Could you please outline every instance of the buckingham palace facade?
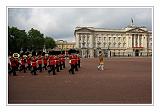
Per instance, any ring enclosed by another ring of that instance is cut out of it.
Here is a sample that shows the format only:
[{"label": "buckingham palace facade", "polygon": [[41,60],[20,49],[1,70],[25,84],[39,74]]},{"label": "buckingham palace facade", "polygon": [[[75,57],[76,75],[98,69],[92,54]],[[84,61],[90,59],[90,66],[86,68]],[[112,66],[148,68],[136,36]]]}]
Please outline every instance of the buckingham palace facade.
[{"label": "buckingham palace facade", "polygon": [[113,56],[151,56],[152,54],[152,32],[146,29],[148,28],[144,27],[138,27],[134,25],[130,25],[125,28],[119,29],[107,29],[103,28],[85,27],[76,27],[74,32],[76,44],[76,48],[80,50],[80,55],[83,57],[97,57],[99,51],[102,51],[106,57]]}]

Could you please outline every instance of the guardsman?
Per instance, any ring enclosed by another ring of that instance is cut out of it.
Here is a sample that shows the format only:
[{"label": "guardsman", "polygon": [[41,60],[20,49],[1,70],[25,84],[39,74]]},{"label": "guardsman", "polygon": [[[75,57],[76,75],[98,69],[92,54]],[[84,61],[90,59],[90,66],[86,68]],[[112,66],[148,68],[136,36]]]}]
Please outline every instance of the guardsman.
[{"label": "guardsman", "polygon": [[13,76],[16,76],[16,63],[17,63],[14,57],[11,57],[11,61],[10,59],[11,63],[11,69],[12,67],[11,72],[12,74],[13,72]]},{"label": "guardsman", "polygon": [[11,70],[11,56],[9,56],[8,59],[8,71],[10,74]]},{"label": "guardsman", "polygon": [[27,65],[28,70],[31,70],[31,54],[29,54],[27,58],[27,64],[28,66]]},{"label": "guardsman", "polygon": [[78,65],[79,69],[80,67],[80,57],[77,53]]},{"label": "guardsman", "polygon": [[75,71],[78,71],[78,66],[77,68],[78,62],[77,57],[78,56],[74,55],[72,56],[74,61],[74,65]]},{"label": "guardsman", "polygon": [[60,70],[62,70],[62,63],[63,65],[62,59],[62,55],[60,53],[58,57],[59,57],[59,60]]},{"label": "guardsman", "polygon": [[42,56],[40,55],[39,54],[38,58],[37,62],[38,60],[38,66],[39,64],[38,69],[41,73],[42,71]]},{"label": "guardsman", "polygon": [[49,75],[51,71],[52,72],[53,70],[53,75],[56,75],[55,70],[56,61],[54,56],[52,56],[54,55],[50,56],[49,60],[49,64],[50,70],[48,70]]},{"label": "guardsman", "polygon": [[46,71],[47,69],[48,56],[46,53],[43,59],[43,63],[44,65],[43,67]]},{"label": "guardsman", "polygon": [[64,69],[65,67],[65,57],[66,56],[62,55],[61,59],[62,61],[62,65]]},{"label": "guardsman", "polygon": [[31,63],[32,65],[32,72],[31,70],[32,75],[38,75],[36,74],[37,68],[37,61],[36,56],[33,56]]},{"label": "guardsman", "polygon": [[26,62],[25,55],[22,55],[21,58],[20,62],[21,60],[21,64],[20,71],[24,70],[24,73],[26,73],[26,67],[25,66]]},{"label": "guardsman", "polygon": [[60,60],[59,62],[59,57],[57,56],[55,56],[56,68],[57,72],[61,72],[59,70]]},{"label": "guardsman", "polygon": [[74,66],[75,62],[73,56],[71,54],[69,57],[69,62],[70,66],[69,73],[75,74],[74,73]]}]

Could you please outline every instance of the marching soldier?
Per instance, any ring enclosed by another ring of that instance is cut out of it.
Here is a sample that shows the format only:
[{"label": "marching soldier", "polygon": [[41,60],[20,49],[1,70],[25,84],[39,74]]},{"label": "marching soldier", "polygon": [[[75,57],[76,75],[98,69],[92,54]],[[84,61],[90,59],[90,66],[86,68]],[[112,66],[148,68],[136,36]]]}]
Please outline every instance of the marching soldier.
[{"label": "marching soldier", "polygon": [[13,76],[16,76],[16,63],[17,63],[14,57],[11,57],[11,66],[12,70],[11,68],[11,73],[13,73]]},{"label": "marching soldier", "polygon": [[24,73],[26,73],[26,67],[25,66],[26,62],[25,55],[22,55],[21,58],[20,62],[21,60],[21,64],[20,71],[24,70]]},{"label": "marching soldier", "polygon": [[43,63],[44,65],[43,67],[46,71],[47,69],[47,65],[48,57],[46,53],[43,59]]},{"label": "marching soldier", "polygon": [[61,54],[57,57],[59,57],[59,60],[60,70],[62,70],[62,63],[63,65],[62,59],[62,55]]},{"label": "marching soldier", "polygon": [[27,65],[28,70],[31,70],[31,54],[29,54],[27,58],[27,62],[28,66]]},{"label": "marching soldier", "polygon": [[37,62],[36,56],[33,56],[32,61],[32,69],[31,74],[34,75],[38,75],[36,74],[37,68],[37,64],[36,60]]},{"label": "marching soldier", "polygon": [[71,54],[69,57],[69,62],[70,66],[69,73],[75,74],[74,73],[74,66],[75,62],[73,56]]},{"label": "marching soldier", "polygon": [[80,69],[80,56],[78,54],[77,58],[78,62],[78,66]]},{"label": "marching soldier", "polygon": [[38,57],[38,66],[39,64],[38,71],[39,69],[41,73],[42,71],[42,56],[40,54]]},{"label": "marching soldier", "polygon": [[78,71],[78,66],[77,68],[78,62],[76,55],[71,55],[73,56],[74,64],[75,71]]},{"label": "marching soldier", "polygon": [[50,70],[48,70],[49,75],[51,71],[52,72],[53,70],[53,75],[56,75],[55,71],[55,67],[56,61],[54,56],[50,56],[49,60],[49,64]]},{"label": "marching soldier", "polygon": [[11,70],[11,56],[9,56],[8,59],[8,71],[10,74]]},{"label": "marching soldier", "polygon": [[62,65],[64,69],[65,67],[65,57],[66,56],[62,55],[61,59],[62,61]]},{"label": "marching soldier", "polygon": [[56,56],[55,59],[56,64],[56,68],[57,72],[60,72],[59,69],[60,62],[58,56]]}]

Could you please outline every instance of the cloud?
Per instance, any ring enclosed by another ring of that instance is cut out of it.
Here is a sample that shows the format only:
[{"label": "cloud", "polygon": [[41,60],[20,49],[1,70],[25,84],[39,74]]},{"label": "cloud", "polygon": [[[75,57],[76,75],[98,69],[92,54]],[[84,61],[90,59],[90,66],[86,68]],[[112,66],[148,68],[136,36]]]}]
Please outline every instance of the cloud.
[{"label": "cloud", "polygon": [[152,9],[150,8],[49,8],[43,7],[45,8],[9,8],[8,17],[8,22],[9,26],[15,26],[21,29],[23,29],[27,31],[33,28],[40,30],[41,32],[47,36],[50,36],[56,39],[73,40],[74,40],[74,30],[76,26],[88,26],[113,29],[118,29],[123,28],[130,24],[132,18],[134,19],[134,23],[138,26],[146,26],[150,31],[152,28]]}]

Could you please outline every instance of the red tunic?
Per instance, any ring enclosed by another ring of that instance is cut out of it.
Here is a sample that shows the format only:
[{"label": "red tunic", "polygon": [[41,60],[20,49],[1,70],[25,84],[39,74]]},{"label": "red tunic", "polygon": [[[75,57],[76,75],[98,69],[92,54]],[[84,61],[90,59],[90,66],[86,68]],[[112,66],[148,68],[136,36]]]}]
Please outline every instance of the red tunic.
[{"label": "red tunic", "polygon": [[11,59],[11,65],[12,67],[16,67],[16,60],[15,59]]},{"label": "red tunic", "polygon": [[56,65],[56,61],[54,57],[52,57],[51,60],[50,64],[51,62],[51,65]]},{"label": "red tunic", "polygon": [[48,64],[47,63],[48,58],[46,57],[44,57],[43,62],[44,64]]},{"label": "red tunic", "polygon": [[31,64],[31,58],[29,56],[27,59],[27,63],[30,64]]},{"label": "red tunic", "polygon": [[38,64],[42,64],[42,57],[38,57]]},{"label": "red tunic", "polygon": [[32,67],[33,67],[37,66],[36,62],[36,58],[34,57],[32,61]]}]

